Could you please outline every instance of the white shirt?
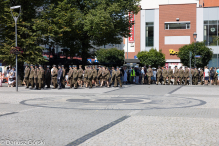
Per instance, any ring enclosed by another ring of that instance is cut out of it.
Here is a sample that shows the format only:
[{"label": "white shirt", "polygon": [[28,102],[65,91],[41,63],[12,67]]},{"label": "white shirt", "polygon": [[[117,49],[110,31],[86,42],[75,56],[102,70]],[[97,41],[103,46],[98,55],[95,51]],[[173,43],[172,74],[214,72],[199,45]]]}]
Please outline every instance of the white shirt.
[{"label": "white shirt", "polygon": [[204,71],[205,73],[205,77],[209,77],[209,71],[210,73],[209,69],[205,69]]}]

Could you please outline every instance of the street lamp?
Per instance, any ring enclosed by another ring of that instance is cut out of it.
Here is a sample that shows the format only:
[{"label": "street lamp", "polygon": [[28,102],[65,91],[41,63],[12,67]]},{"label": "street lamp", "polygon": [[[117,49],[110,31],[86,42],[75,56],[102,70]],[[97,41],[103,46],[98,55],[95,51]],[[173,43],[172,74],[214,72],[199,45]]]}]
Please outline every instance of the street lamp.
[{"label": "street lamp", "polygon": [[[193,36],[195,44],[194,55],[196,55],[196,42],[197,34],[198,33],[194,32]],[[195,59],[194,67],[196,67],[196,56]]]},{"label": "street lamp", "polygon": [[[20,5],[16,6],[10,7],[11,13],[13,18],[15,22],[15,47],[17,47],[17,22],[19,15],[20,17],[21,10],[21,6]],[[18,93],[18,70],[17,57],[17,53],[16,55],[16,90]],[[13,12],[11,12],[15,9],[19,9],[19,13],[17,17],[13,15]]]}]

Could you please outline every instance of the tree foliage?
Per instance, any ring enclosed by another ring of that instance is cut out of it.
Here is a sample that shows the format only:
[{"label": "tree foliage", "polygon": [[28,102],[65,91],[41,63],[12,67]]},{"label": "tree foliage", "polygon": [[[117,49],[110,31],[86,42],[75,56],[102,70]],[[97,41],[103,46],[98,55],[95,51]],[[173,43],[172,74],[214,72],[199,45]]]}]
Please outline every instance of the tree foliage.
[{"label": "tree foliage", "polygon": [[124,52],[123,50],[119,50],[116,48],[113,48],[109,49],[100,49],[96,51],[97,60],[101,63],[99,64],[109,64],[113,66],[118,65],[120,66],[123,65],[124,61]]},{"label": "tree foliage", "polygon": [[134,24],[129,22],[129,18],[124,16],[130,11],[134,11],[135,15],[139,12],[140,8],[138,6],[140,0],[115,0],[85,0],[81,1],[75,0],[64,0],[56,5],[52,4],[48,6],[48,8],[41,13],[41,19],[35,20],[35,27],[43,31],[41,32],[47,40],[51,39],[55,42],[57,42],[62,46],[70,49],[73,54],[77,54],[82,57],[83,64],[86,64],[87,58],[92,56],[90,51],[89,53],[89,49],[93,48],[93,45],[101,46],[109,43],[114,44],[120,44],[122,40],[122,37],[128,37],[130,32],[129,27]]},{"label": "tree foliage", "polygon": [[[39,38],[41,37],[40,32],[40,30],[38,30],[34,29],[32,19],[37,18],[38,16],[36,10],[36,8],[41,6],[45,3],[44,2],[43,0],[36,0],[38,1],[32,0],[27,1],[25,0],[1,0],[0,3],[0,9],[1,13],[0,18],[0,33],[1,31],[0,40],[0,60],[8,64],[10,64],[14,65],[15,63],[15,55],[14,55],[10,53],[10,49],[15,46],[15,23],[13,18],[11,14],[10,7],[12,6],[21,5],[21,15],[18,20],[17,23],[17,41],[18,46],[24,50],[23,54],[18,55],[18,61],[19,65],[25,63],[23,62],[36,64],[45,62],[46,61],[42,55],[43,47],[39,46],[41,43]],[[14,10],[13,14],[18,16],[18,11]]]},{"label": "tree foliage", "polygon": [[190,61],[189,54],[190,50],[192,52],[191,65],[192,66],[194,66],[195,60],[195,55],[201,55],[201,58],[196,58],[196,67],[203,67],[207,65],[212,58],[213,52],[211,48],[206,47],[204,42],[196,42],[198,43],[194,43],[187,45],[184,46],[179,49],[178,56],[180,59],[183,65],[188,66],[190,66]]},{"label": "tree foliage", "polygon": [[153,67],[164,66],[165,64],[165,56],[162,52],[162,50],[157,51],[156,49],[152,48],[148,51],[142,51],[137,54],[137,58],[139,59],[141,64],[144,65],[151,65]]}]

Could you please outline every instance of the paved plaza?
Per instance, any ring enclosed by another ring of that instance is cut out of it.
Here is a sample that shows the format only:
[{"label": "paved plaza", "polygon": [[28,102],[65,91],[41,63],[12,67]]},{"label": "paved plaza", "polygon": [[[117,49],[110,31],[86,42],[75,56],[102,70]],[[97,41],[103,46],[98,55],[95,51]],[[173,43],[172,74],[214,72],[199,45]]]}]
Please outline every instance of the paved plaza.
[{"label": "paved plaza", "polygon": [[72,89],[68,89],[59,90],[55,89],[35,90],[30,90],[20,86],[18,93],[15,88],[0,87],[0,145],[35,145],[58,146],[72,146],[76,145],[85,146],[170,146],[174,145],[179,146],[219,146],[219,86],[193,86],[153,85],[124,85],[123,88],[96,88],[90,89],[86,88]]}]

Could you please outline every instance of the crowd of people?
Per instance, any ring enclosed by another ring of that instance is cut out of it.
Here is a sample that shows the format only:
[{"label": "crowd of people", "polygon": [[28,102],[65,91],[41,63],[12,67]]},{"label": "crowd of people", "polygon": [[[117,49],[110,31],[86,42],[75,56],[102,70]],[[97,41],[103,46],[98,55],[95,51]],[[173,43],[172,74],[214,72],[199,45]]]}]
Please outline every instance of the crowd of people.
[{"label": "crowd of people", "polygon": [[[164,65],[164,67],[158,67],[158,69],[149,67],[150,68],[142,67],[140,68],[136,66],[136,67],[131,69],[130,73],[128,75],[130,79],[129,81],[130,83],[139,84],[151,84],[171,85],[169,84],[176,85],[198,85],[198,83],[207,85],[219,85],[219,68],[210,67],[210,71],[207,66],[204,69],[195,67],[194,68],[182,67],[175,66],[173,70],[170,65],[167,69]],[[190,84],[190,69],[191,71],[191,80],[192,82]]]},{"label": "crowd of people", "polygon": [[[76,89],[80,87],[92,88],[93,87],[111,87],[112,83],[114,87],[118,87],[118,83],[122,88],[122,84],[149,84],[174,85],[199,85],[197,84],[204,85],[219,85],[219,68],[210,67],[212,68],[208,69],[207,65],[204,69],[195,67],[191,69],[187,67],[179,67],[175,66],[173,70],[170,65],[168,68],[165,67],[151,68],[150,64],[147,69],[147,66],[141,67],[136,66],[129,69],[126,66],[113,68],[115,67],[110,68],[103,66],[98,66],[96,69],[96,66],[85,66],[85,71],[80,64],[78,69],[76,65],[70,65],[68,70],[62,65],[58,65],[58,69],[55,64],[51,69],[49,65],[44,71],[43,66],[31,65],[26,65],[24,72],[24,81],[27,88],[34,89],[41,90],[41,88],[50,88],[51,83],[53,85],[53,89],[61,89],[68,85],[72,88]],[[8,83],[8,87],[12,87],[15,86],[15,76],[16,78],[15,68],[11,68],[10,65],[7,71]],[[4,75],[0,72],[0,86],[2,86]],[[192,79],[190,83],[190,71]]]},{"label": "crowd of people", "polygon": [[46,70],[43,69],[41,65],[37,66],[38,65],[34,65],[36,66],[30,65],[30,69],[28,65],[27,64],[24,73],[24,81],[26,85],[26,88],[30,88],[28,87],[31,86],[30,89],[33,89],[40,90],[45,87],[49,89],[52,82],[53,88],[54,89],[58,88],[59,89],[65,88],[65,86],[68,85],[72,88],[76,89],[79,87],[83,87],[83,86],[91,89],[93,86],[98,87],[111,87],[111,84],[114,83],[114,87],[118,87],[118,82],[121,88],[122,86],[121,77],[121,73],[119,68],[118,66],[115,70],[113,66],[111,72],[107,67],[101,66],[99,66],[97,70],[94,66],[85,66],[85,70],[83,70],[81,65],[79,65],[79,69],[78,70],[76,65],[69,66],[69,70],[67,74],[66,72],[66,68],[65,70],[64,65],[58,65],[58,69],[55,64],[51,70],[50,67],[51,66],[47,66]]}]

